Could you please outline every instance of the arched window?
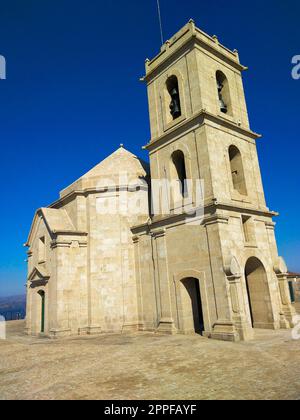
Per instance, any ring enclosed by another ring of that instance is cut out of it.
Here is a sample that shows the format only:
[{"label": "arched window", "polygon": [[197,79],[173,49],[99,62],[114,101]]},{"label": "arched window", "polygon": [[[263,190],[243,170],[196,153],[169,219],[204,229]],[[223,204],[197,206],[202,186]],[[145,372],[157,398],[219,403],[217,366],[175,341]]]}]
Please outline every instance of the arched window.
[{"label": "arched window", "polygon": [[243,195],[247,195],[247,190],[246,185],[243,165],[241,153],[237,147],[232,145],[229,149],[229,157],[232,177],[233,185],[234,189],[238,191],[239,193]]},{"label": "arched window", "polygon": [[220,111],[226,114],[231,114],[231,105],[229,87],[228,81],[226,77],[221,71],[217,71],[216,75],[217,87],[218,91],[219,105]]},{"label": "arched window", "polygon": [[181,104],[180,100],[179,87],[178,80],[176,76],[170,76],[166,83],[167,89],[171,98],[170,108],[170,112],[174,120],[181,116]]},{"label": "arched window", "polygon": [[173,181],[178,181],[178,185],[179,187],[177,192],[175,195],[178,199],[184,197],[186,197],[188,192],[186,187],[186,183],[187,177],[186,170],[185,159],[184,155],[182,151],[177,151],[172,154],[172,158],[173,168],[172,175]]}]

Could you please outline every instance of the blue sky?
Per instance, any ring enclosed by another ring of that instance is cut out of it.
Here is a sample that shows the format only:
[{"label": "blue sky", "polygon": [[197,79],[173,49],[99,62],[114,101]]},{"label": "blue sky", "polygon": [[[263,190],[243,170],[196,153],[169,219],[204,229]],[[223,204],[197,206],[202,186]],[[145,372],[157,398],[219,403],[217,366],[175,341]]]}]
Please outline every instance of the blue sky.
[{"label": "blue sky", "polygon": [[[23,293],[26,280],[26,255],[23,246],[36,208],[47,205],[58,198],[58,192],[112,152],[122,143],[130,150],[142,157],[147,157],[140,148],[150,140],[146,89],[138,80],[144,73],[144,60],[157,54],[160,47],[160,37],[155,0],[117,0],[113,1],[95,0],[0,0],[0,53],[7,59],[7,80],[0,80],[0,97],[1,149],[0,158],[1,190],[0,296]],[[280,254],[286,258],[290,269],[300,271],[299,166],[300,142],[298,133],[300,80],[296,81],[291,78],[292,56],[300,54],[299,27],[300,4],[298,0],[279,1],[273,0],[243,2],[235,0],[218,0],[214,2],[161,0],[161,5],[165,38],[170,37],[192,17],[200,28],[211,35],[216,34],[224,45],[232,49],[238,48],[243,65],[249,66],[249,71],[243,75],[252,130],[263,134],[258,146],[265,191],[269,207],[282,215],[277,220],[277,235]]]}]

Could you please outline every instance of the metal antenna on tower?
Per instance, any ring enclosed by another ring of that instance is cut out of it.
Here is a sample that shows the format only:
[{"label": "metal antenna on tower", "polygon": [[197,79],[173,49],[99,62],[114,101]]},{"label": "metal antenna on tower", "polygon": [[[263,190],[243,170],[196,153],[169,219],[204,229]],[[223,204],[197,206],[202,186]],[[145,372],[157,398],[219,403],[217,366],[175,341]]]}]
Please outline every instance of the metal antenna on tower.
[{"label": "metal antenna on tower", "polygon": [[162,23],[161,12],[160,4],[160,0],[157,0],[157,4],[158,12],[159,21],[161,37],[162,44],[164,44],[164,39]]}]

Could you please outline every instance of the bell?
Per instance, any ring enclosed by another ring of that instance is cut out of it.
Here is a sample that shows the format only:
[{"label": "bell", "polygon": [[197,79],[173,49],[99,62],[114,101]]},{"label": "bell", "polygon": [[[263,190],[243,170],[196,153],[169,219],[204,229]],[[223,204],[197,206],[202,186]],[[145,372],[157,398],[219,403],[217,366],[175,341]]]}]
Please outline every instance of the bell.
[{"label": "bell", "polygon": [[223,88],[223,84],[220,82],[218,82],[218,86],[219,102],[221,112],[226,113],[228,112],[228,108],[223,99],[222,92]]},{"label": "bell", "polygon": [[226,113],[228,112],[228,109],[226,104],[225,104],[223,99],[222,96],[221,96],[219,100],[220,108],[221,112]]},{"label": "bell", "polygon": [[175,87],[170,93],[172,100],[170,105],[170,109],[172,117],[175,119],[181,116],[181,111],[179,93],[178,91]]}]

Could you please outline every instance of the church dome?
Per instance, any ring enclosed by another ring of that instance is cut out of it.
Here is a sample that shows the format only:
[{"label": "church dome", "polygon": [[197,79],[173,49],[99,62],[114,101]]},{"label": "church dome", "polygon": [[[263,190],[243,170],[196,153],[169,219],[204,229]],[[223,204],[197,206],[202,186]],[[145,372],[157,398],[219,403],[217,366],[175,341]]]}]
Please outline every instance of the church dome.
[{"label": "church dome", "polygon": [[118,150],[101,162],[75,182],[60,193],[61,198],[75,191],[91,190],[96,189],[103,190],[101,189],[120,187],[135,187],[139,185],[144,185],[149,176],[149,164],[139,158],[121,146]]}]

